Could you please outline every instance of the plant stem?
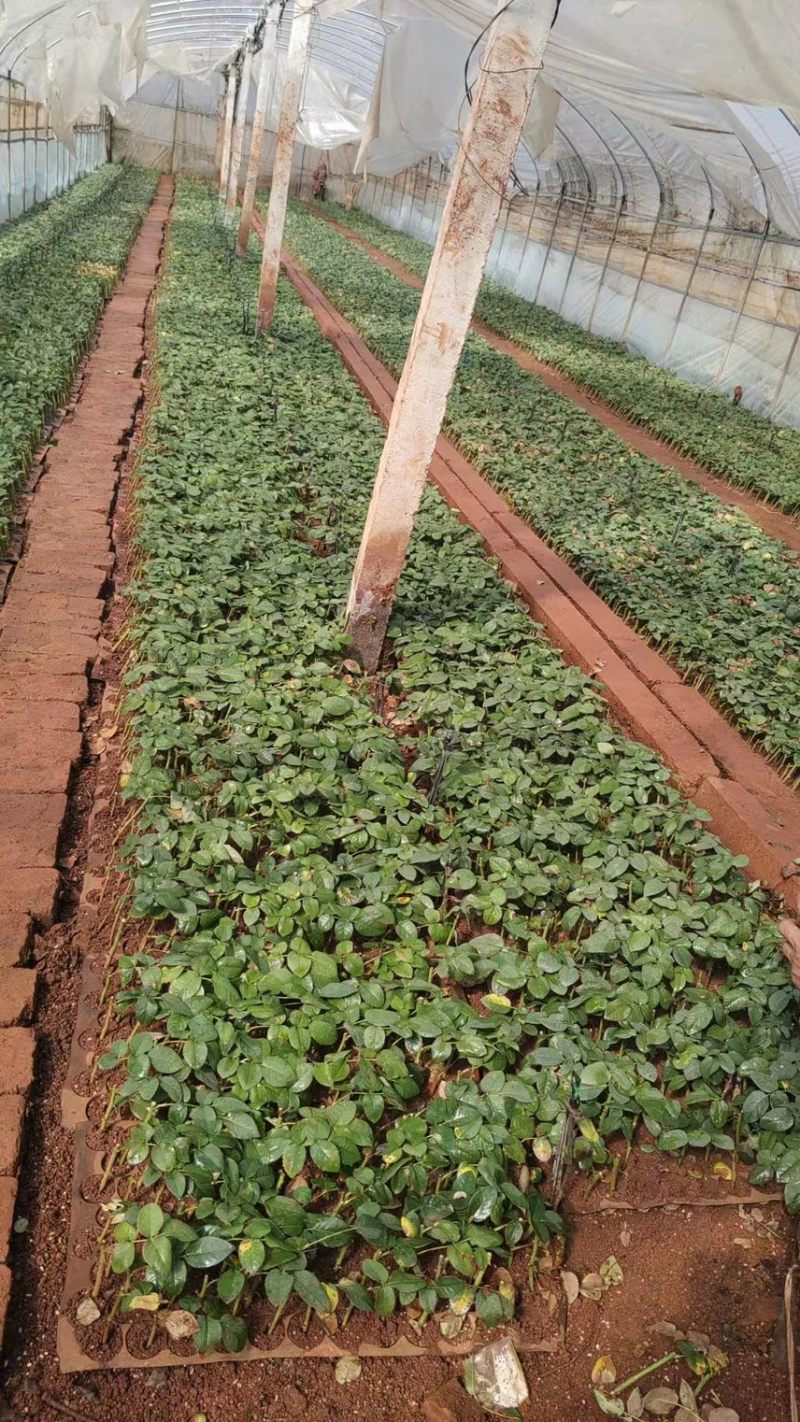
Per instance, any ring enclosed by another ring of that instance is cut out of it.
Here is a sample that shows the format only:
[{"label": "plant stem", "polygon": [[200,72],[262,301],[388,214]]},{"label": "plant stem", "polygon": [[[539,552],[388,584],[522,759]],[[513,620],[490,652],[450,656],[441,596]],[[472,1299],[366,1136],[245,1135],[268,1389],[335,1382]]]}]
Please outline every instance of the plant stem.
[{"label": "plant stem", "polygon": [[672,1351],[626,1379],[615,1387],[609,1395],[615,1397],[651,1373],[673,1361],[678,1360],[679,1353]]}]

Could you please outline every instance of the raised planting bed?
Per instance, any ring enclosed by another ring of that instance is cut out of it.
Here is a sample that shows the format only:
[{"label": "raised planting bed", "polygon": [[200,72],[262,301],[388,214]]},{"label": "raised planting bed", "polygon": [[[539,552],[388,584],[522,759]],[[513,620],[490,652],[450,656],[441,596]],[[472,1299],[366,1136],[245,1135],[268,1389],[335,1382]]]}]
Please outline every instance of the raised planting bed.
[{"label": "raised planting bed", "polygon": [[[619,411],[709,470],[791,512],[800,512],[800,431],[775,426],[770,420],[732,402],[725,395],[703,389],[631,351],[619,342],[594,335],[547,308],[523,299],[489,276],[483,282],[475,310],[476,316],[502,335],[560,371]],[[424,278],[432,251],[426,242],[388,227],[356,208],[349,210],[337,204],[325,204],[325,211]]]},{"label": "raised planting bed", "polygon": [[180,182],[156,317],[155,404],[140,459],[123,786],[135,824],[122,847],[130,888],[108,889],[90,951],[105,960],[93,1064],[82,1083],[104,1176],[84,1198],[104,1201],[81,1256],[95,1258],[93,1297],[66,1300],[78,1347],[112,1362],[118,1319],[146,1313],[143,1347],[240,1351],[254,1334],[267,1339],[288,1303],[312,1320],[386,1319],[403,1307],[417,1320],[475,1311],[485,1329],[507,1320],[545,1253],[553,1259],[564,1224],[552,1201],[556,1160],[574,1126],[570,1168],[591,1177],[637,1137],[661,1152],[714,1151],[751,1167],[754,1184],[780,1179],[792,1207],[800,1201],[800,1061],[792,990],[765,901],[675,790],[655,755],[614,730],[588,678],[563,663],[436,492],[426,491],[391,627],[390,660],[372,681],[349,659],[340,617],[384,432],[295,293],[282,282],[274,331],[259,339],[243,332],[242,310],[255,296],[259,252],[235,266],[208,187]]},{"label": "raised planting bed", "polygon": [[14,496],[26,474],[49,419],[68,394],[78,363],[90,344],[103,305],[118,281],[131,245],[155,191],[156,175],[148,170],[108,165],[75,185],[69,192],[0,235],[0,500],[0,553],[7,542]]},{"label": "raised planting bed", "polygon": [[[469,337],[448,406],[446,430],[473,463],[557,551],[567,558],[612,606],[632,622],[781,766],[794,777],[800,765],[800,566],[795,555],[757,528],[744,514],[682,479],[680,475],[630,450],[623,441],[476,336]],[[322,220],[296,209],[287,220],[287,240],[312,277],[396,375],[401,370],[420,297]]]}]

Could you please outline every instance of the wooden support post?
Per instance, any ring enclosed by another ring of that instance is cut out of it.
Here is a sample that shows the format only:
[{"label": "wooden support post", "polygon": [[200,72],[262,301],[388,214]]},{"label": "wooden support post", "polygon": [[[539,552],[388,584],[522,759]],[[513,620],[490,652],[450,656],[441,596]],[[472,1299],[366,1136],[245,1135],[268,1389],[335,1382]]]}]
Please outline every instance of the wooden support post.
[{"label": "wooden support post", "polygon": [[312,0],[297,0],[292,20],[281,102],[267,216],[265,226],[258,303],[257,329],[264,330],[271,326],[274,312],[282,241],[289,190],[294,141],[305,74],[312,18]]},{"label": "wooden support post", "polygon": [[231,156],[225,210],[225,222],[227,226],[232,226],[238,192],[239,178],[247,119],[247,110],[252,62],[252,49],[249,43],[245,45],[241,76],[236,106],[236,113],[231,148]]},{"label": "wooden support post", "polygon": [[220,205],[224,204],[227,191],[228,175],[230,163],[232,133],[236,91],[236,67],[232,64],[227,72],[226,89],[224,107],[222,148],[219,175],[219,199]]},{"label": "wooden support post", "polygon": [[392,413],[353,577],[347,609],[347,627],[355,650],[366,670],[372,673],[378,664],[404,559],[490,247],[556,7],[556,0],[517,0],[513,8],[499,11],[490,30],[468,121],[454,165],[438,236]]},{"label": "wooden support post", "polygon": [[277,36],[280,10],[278,4],[272,4],[267,12],[263,36],[256,101],[252,125],[249,157],[237,243],[237,254],[242,257],[246,254],[250,232],[258,180],[266,114],[274,72],[277,47]]}]

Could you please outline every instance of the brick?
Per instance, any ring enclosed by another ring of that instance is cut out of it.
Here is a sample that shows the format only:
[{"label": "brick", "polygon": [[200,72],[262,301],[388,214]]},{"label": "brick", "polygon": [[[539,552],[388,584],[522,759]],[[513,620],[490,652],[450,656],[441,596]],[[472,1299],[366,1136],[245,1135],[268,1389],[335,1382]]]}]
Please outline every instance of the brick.
[{"label": "brick", "polygon": [[482,1422],[484,1415],[482,1408],[456,1380],[450,1380],[422,1403],[422,1414],[427,1422]]},{"label": "brick", "polygon": [[0,885],[0,968],[15,966],[24,961],[29,949],[33,931],[32,921],[27,911],[20,909],[14,911],[5,908],[3,903],[4,895],[2,885]]},{"label": "brick", "polygon": [[0,1081],[3,1085],[5,1093],[23,1095],[28,1091],[33,1079],[33,1063],[35,1042],[34,1033],[30,1028],[13,1026],[0,1029]]},{"label": "brick", "polygon": [[[18,687],[6,691],[4,677],[0,681],[0,725],[3,735],[3,743],[8,743],[26,735],[26,728],[33,727],[37,736],[49,731],[80,731],[80,711],[78,707],[62,699],[40,700],[31,705],[24,695],[24,688]],[[2,758],[2,747],[0,747],[0,758]]]},{"label": "brick", "polygon": [[567,661],[577,665],[597,680],[619,723],[625,731],[660,754],[686,791],[690,792],[703,778],[716,772],[715,762],[692,735],[609,646],[606,640],[581,612],[521,550],[515,549],[501,558],[504,576],[518,585],[524,599],[551,638],[562,650]]},{"label": "brick", "polygon": [[30,1022],[32,1018],[36,986],[36,970],[31,968],[11,967],[0,970],[0,1027],[9,1027]]},{"label": "brick", "polygon": [[783,778],[766,763],[764,757],[732,727],[706,698],[694,688],[680,683],[653,687],[656,692],[705,744],[726,773],[726,777],[736,781],[759,798],[770,797],[771,802],[782,805],[781,816],[800,852],[800,799]]},{"label": "brick", "polygon": [[8,1259],[12,1232],[17,1189],[17,1180],[13,1177],[5,1176],[0,1178],[0,1263],[5,1264]]},{"label": "brick", "polygon": [[[49,868],[55,866],[58,840],[67,807],[66,794],[34,794],[0,793],[0,863],[5,871],[10,866],[28,868],[42,867]],[[0,725],[2,725],[2,709],[0,705]]]},{"label": "brick", "polygon": [[706,778],[692,795],[696,804],[710,813],[712,829],[724,843],[736,853],[748,856],[751,877],[758,879],[783,896],[786,903],[796,911],[800,911],[800,879],[792,862],[791,848],[786,845],[782,828],[759,800],[748,790],[736,782],[715,776]]},{"label": "brick", "polygon": [[62,660],[70,656],[84,665],[96,655],[97,647],[95,638],[84,633],[71,631],[66,627],[59,636],[58,630],[47,624],[32,624],[25,626],[18,623],[6,623],[0,627],[0,646],[4,653],[17,653],[27,660],[31,660],[31,653],[44,661],[52,655]]},{"label": "brick", "polygon": [[52,922],[60,883],[58,872],[54,869],[21,867],[17,868],[4,868],[0,888],[0,914],[13,921],[20,915],[30,915],[37,924],[47,927]]},{"label": "brick", "polygon": [[2,669],[0,676],[0,684],[8,695],[23,696],[28,703],[49,703],[62,702],[80,706],[87,696],[87,684],[84,670],[76,671],[72,660],[69,671],[59,675],[51,662],[46,670],[40,670],[35,664],[3,657],[0,645],[0,662]]},{"label": "brick", "polygon": [[649,685],[681,682],[680,674],[598,596],[562,558],[557,554],[526,524],[506,507],[505,513],[498,514],[498,522],[533,559],[542,570],[608,641],[621,658]]},{"label": "brick", "polygon": [[0,1265],[0,1343],[3,1339],[10,1299],[12,1278],[10,1271],[6,1265]]},{"label": "brick", "polygon": [[20,1156],[25,1115],[25,1104],[24,1097],[20,1095],[0,1095],[0,1176],[14,1176],[17,1172]]},{"label": "brick", "polygon": [[16,594],[21,595],[47,593],[77,597],[90,601],[99,600],[106,580],[101,572],[90,569],[79,571],[63,568],[59,570],[51,565],[46,571],[36,572],[31,569],[26,558],[15,574],[12,585]]},{"label": "brick", "polygon": [[[67,789],[73,765],[80,759],[82,740],[79,732],[58,730],[48,726],[45,718],[36,718],[31,714],[27,725],[9,716],[3,722],[3,739],[0,745],[0,792],[33,793],[63,793]],[[48,707],[51,703],[37,703],[37,709]]]}]

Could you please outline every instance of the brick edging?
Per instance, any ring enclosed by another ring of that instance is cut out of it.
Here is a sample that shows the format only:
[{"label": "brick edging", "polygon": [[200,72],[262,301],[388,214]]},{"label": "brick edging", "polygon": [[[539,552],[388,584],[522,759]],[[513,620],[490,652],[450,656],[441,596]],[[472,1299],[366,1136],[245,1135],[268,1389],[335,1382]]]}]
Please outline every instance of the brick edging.
[{"label": "brick edging", "polygon": [[82,754],[81,709],[87,699],[89,679],[99,653],[104,600],[114,560],[110,523],[121,465],[143,389],[139,369],[144,353],[144,320],[156,276],[172,180],[162,180],[129,253],[124,272],[99,321],[92,349],[83,367],[80,394],[45,453],[45,471],[27,511],[24,549],[0,611],[0,1044],[0,1340],[3,1333],[12,1282],[8,1262],[27,1096],[33,1081],[35,1040],[33,1026],[37,969],[25,965],[35,931],[49,928],[57,912],[60,882],[58,859],[72,779]]},{"label": "brick edging", "polygon": [[[790,910],[800,914],[800,867],[792,862],[800,856],[800,797],[704,696],[684,683],[676,670],[585,584],[576,572],[533,532],[448,440],[440,436],[429,475],[457,514],[481,535],[489,552],[499,560],[504,577],[517,588],[532,613],[568,660],[593,677],[609,703],[614,719],[629,735],[658,751],[685,794],[710,814],[712,831],[735,853],[747,855],[753,875],[782,897]],[[294,259],[284,252],[283,269],[381,418],[388,424],[397,382]],[[264,229],[259,216],[253,222],[259,237]]]}]

